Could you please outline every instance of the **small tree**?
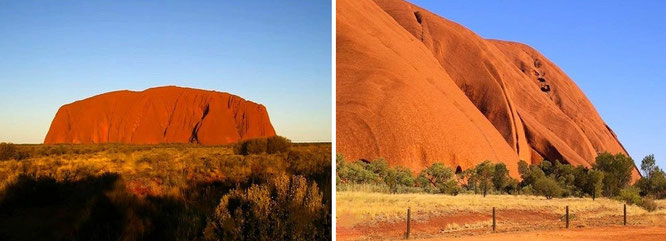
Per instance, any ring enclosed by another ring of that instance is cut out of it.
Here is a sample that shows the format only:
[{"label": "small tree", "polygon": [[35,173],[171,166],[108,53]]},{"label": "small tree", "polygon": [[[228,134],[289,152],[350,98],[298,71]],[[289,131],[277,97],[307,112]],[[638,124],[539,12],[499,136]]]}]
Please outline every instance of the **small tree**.
[{"label": "small tree", "polygon": [[503,163],[498,163],[494,165],[494,170],[492,180],[495,190],[502,191],[507,185],[510,178],[509,176],[509,172],[505,164]]},{"label": "small tree", "polygon": [[637,188],[633,187],[626,187],[624,188],[619,190],[618,198],[621,200],[625,201],[627,204],[632,205],[637,204],[635,205],[640,205],[642,204],[642,200],[639,194],[639,190]]},{"label": "small tree", "polygon": [[377,174],[371,171],[367,168],[368,164],[358,161],[352,162],[347,162],[342,155],[336,155],[336,174],[340,184],[352,183],[361,184],[359,183],[377,184],[382,182],[381,177]]},{"label": "small tree", "polygon": [[547,160],[543,160],[538,166],[543,171],[546,176],[550,176],[554,171],[554,167],[553,163]]},{"label": "small tree", "polygon": [[535,183],[535,181],[542,177],[545,177],[545,174],[539,166],[533,165],[529,165],[524,161],[521,160],[519,163],[519,172],[521,175],[522,180],[521,185],[522,187],[531,186]]},{"label": "small tree", "polygon": [[604,173],[603,184],[604,187],[602,193],[608,197],[613,197],[618,195],[620,190],[628,185],[631,179],[631,171],[633,167],[633,160],[623,154],[619,153],[615,155],[606,152],[597,156],[593,168]]},{"label": "small tree", "polygon": [[649,180],[652,174],[652,173],[656,171],[658,167],[656,165],[656,161],[653,154],[651,154],[645,157],[644,157],[641,163],[641,169],[643,172],[644,176]]},{"label": "small tree", "polygon": [[489,161],[487,160],[475,167],[480,187],[482,189],[484,198],[487,195],[488,189],[493,188],[493,178],[495,169],[493,164]]},{"label": "small tree", "polygon": [[445,166],[441,163],[435,163],[430,166],[422,171],[417,177],[416,182],[423,188],[427,191],[434,193],[442,193],[457,194],[458,188],[456,181],[453,178],[453,171]]},{"label": "small tree", "polygon": [[544,196],[548,199],[552,199],[554,197],[560,197],[562,193],[562,189],[559,185],[554,179],[546,177],[540,177],[534,184],[533,188],[536,193]]},{"label": "small tree", "polygon": [[468,191],[469,190],[474,190],[474,194],[478,194],[478,177],[475,169],[474,169],[471,168],[464,171],[463,172],[463,179],[465,179],[467,180],[467,184],[465,185]]},{"label": "small tree", "polygon": [[586,188],[586,192],[591,195],[594,201],[597,196],[601,196],[602,192],[603,186],[604,173],[600,171],[594,170],[588,170],[587,177]]},{"label": "small tree", "polygon": [[397,192],[399,187],[413,187],[415,183],[415,180],[410,169],[404,167],[398,166],[397,167],[388,169],[387,174],[384,178],[384,182],[389,186],[391,192]]}]

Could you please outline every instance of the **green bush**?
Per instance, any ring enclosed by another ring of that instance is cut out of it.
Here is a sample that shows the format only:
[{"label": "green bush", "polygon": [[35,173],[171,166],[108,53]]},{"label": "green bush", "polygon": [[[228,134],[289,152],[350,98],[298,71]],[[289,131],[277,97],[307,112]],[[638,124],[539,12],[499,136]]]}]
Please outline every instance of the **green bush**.
[{"label": "green bush", "polygon": [[533,188],[535,193],[541,195],[545,196],[547,199],[551,199],[554,197],[559,197],[561,196],[563,191],[559,185],[554,179],[546,177],[542,177],[535,181]]},{"label": "green bush", "polygon": [[398,193],[409,192],[409,188],[413,188],[415,184],[415,180],[410,169],[404,167],[398,166],[397,167],[388,169],[386,176],[384,177],[384,181],[389,187],[392,193]]},{"label": "green bush", "polygon": [[489,190],[493,189],[493,181],[495,169],[495,165],[488,160],[486,160],[475,167],[476,173],[476,177],[480,188],[483,192],[483,193],[484,198],[487,194]]},{"label": "green bush", "polygon": [[632,205],[641,205],[642,203],[642,199],[640,195],[639,196],[639,192],[638,188],[632,187],[625,187],[627,188],[620,189],[619,192],[618,199],[626,202],[627,204]]},{"label": "green bush", "polygon": [[377,174],[369,170],[367,167],[369,164],[358,161],[354,162],[349,162],[345,161],[341,155],[338,155],[337,158],[336,168],[337,176],[340,180],[340,184],[354,183],[357,184],[379,184],[382,182],[382,178]]},{"label": "green bush", "polygon": [[634,167],[633,160],[623,154],[619,153],[615,155],[606,152],[598,155],[593,168],[604,173],[603,182],[604,187],[602,192],[604,196],[611,197],[618,196],[621,189],[625,188],[629,183],[631,179],[631,172]]},{"label": "green bush", "polygon": [[17,155],[17,152],[16,147],[14,144],[10,143],[6,143],[2,142],[4,143],[0,143],[0,160],[4,160],[15,159]]},{"label": "green bush", "polygon": [[435,163],[430,166],[422,171],[415,180],[419,185],[421,187],[428,192],[432,193],[457,194],[459,190],[457,183],[454,179],[454,175],[452,170],[441,163]]},{"label": "green bush", "polygon": [[634,185],[640,189],[640,193],[643,197],[648,195],[653,196],[659,199],[666,198],[666,173],[662,170],[656,165],[656,161],[653,155],[647,155],[642,161],[641,167],[644,176],[637,181]]},{"label": "green bush", "polygon": [[504,163],[496,163],[498,164],[494,164],[494,171],[492,179],[493,184],[495,189],[500,191],[504,190],[507,185],[509,185],[510,180],[509,173],[508,169]]},{"label": "green bush", "polygon": [[[528,165],[525,161],[521,160],[519,162],[519,172],[521,176],[522,179],[521,186],[526,187],[524,186],[532,185],[539,179],[546,176],[543,170],[537,165]],[[541,162],[548,162],[545,160]]]}]

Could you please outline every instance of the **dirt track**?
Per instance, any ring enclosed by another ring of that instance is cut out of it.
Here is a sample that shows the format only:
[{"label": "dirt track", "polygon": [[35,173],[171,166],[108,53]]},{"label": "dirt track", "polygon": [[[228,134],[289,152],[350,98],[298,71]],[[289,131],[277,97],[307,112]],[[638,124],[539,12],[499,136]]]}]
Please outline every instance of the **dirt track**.
[{"label": "dirt track", "polygon": [[630,241],[634,240],[639,241],[651,241],[666,240],[666,227],[620,227],[610,227],[588,228],[564,230],[537,231],[513,233],[503,233],[474,236],[470,236],[459,238],[440,238],[422,239],[425,240],[445,240],[468,241],[484,240],[511,241],[544,240],[567,240],[586,241],[590,240],[619,241]]}]

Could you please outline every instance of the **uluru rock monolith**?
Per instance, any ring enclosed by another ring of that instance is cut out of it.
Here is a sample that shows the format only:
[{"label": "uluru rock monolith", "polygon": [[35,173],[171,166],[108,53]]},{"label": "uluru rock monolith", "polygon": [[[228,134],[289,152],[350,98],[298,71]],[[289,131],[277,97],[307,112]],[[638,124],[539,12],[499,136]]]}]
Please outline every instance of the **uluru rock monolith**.
[{"label": "uluru rock monolith", "polygon": [[176,143],[195,143],[207,145],[227,144],[247,139],[276,136],[275,131],[271,123],[266,109],[263,105],[252,102],[228,93],[172,86],[151,88],[140,92],[124,90],[106,93],[64,105],[58,111],[53,120],[44,141],[45,144],[68,143],[80,144],[95,143],[118,143],[141,144]]},{"label": "uluru rock monolith", "polygon": [[[402,0],[339,0],[337,4],[337,45],[336,151],[350,160],[384,158],[392,165],[406,166],[417,172],[435,162],[442,162],[452,168],[468,169],[485,160],[506,163],[512,176],[518,177],[517,164],[520,159],[535,164],[544,159],[589,167],[593,164],[596,156],[602,152],[628,154],[613,132],[604,122],[592,104],[575,84],[564,72],[533,48],[519,43],[484,39],[462,26]],[[641,176],[634,167],[634,179]]]}]

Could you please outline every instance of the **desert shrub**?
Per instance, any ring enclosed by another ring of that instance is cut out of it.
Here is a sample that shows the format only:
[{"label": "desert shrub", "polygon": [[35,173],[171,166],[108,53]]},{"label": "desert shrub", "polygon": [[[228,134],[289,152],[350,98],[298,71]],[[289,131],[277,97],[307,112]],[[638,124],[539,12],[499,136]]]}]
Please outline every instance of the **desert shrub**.
[{"label": "desert shrub", "polygon": [[269,154],[284,153],[288,153],[292,144],[290,140],[284,137],[280,136],[274,136],[269,138],[262,138],[250,139],[238,142],[233,145],[232,148],[234,154],[242,155],[259,154],[267,153]]},{"label": "desert shrub", "polygon": [[235,144],[234,143],[233,150],[234,154],[245,155],[266,153],[267,149],[267,144],[268,142],[266,138],[259,138],[257,139],[251,139],[242,141]]},{"label": "desert shrub", "polygon": [[390,169],[387,162],[383,159],[380,158],[371,162],[365,166],[367,170],[368,170],[376,174],[381,178],[382,178],[386,177],[389,170]]},{"label": "desert shrub", "polygon": [[415,180],[410,169],[404,167],[398,166],[397,167],[388,169],[385,178],[384,176],[384,181],[389,187],[391,192],[395,193],[399,193],[408,192],[412,191],[411,187],[414,187],[415,183]]},{"label": "desert shrub", "polygon": [[[217,147],[182,144],[141,145],[137,146],[114,144],[99,145],[16,145],[17,152],[27,152],[31,156],[28,160],[0,162],[0,221],[0,236],[8,239],[51,240],[202,240],[207,221],[212,216],[223,195],[234,189],[243,192],[253,185],[269,185],[276,177],[299,175],[306,179],[309,188],[313,185],[320,189],[320,207],[326,209],[320,214],[327,218],[322,221],[320,217],[307,226],[318,228],[316,240],[330,239],[331,187],[331,144],[294,144],[288,153],[277,155],[230,155],[231,145]],[[101,178],[100,174],[109,169],[118,172],[116,179]],[[36,179],[37,184],[25,180]],[[294,219],[301,211],[294,211]],[[108,180],[99,185],[99,180]],[[33,212],[36,206],[40,212]],[[296,237],[292,239],[311,239]]]},{"label": "desert shrub", "polygon": [[248,140],[245,145],[245,151],[244,155],[255,154],[259,154],[266,153],[267,147],[267,139],[256,139]]},{"label": "desert shrub", "polygon": [[15,159],[17,154],[16,146],[14,144],[10,143],[6,143],[2,142],[4,143],[0,143],[0,160],[4,160]]},{"label": "desert shrub", "polygon": [[284,137],[280,136],[274,136],[267,139],[267,148],[266,152],[270,154],[281,153],[287,153],[289,150],[291,146],[291,141],[288,139]]},{"label": "desert shrub", "polygon": [[551,199],[554,197],[559,197],[561,196],[563,191],[559,185],[554,179],[546,177],[542,177],[535,181],[533,188],[535,193],[541,195],[545,196],[547,199]]},{"label": "desert shrub", "polygon": [[343,158],[342,161],[338,161],[336,168],[337,176],[341,179],[341,184],[350,183],[354,183],[359,184],[363,183],[372,184],[379,184],[382,182],[382,178],[377,174],[368,169],[367,167],[369,164],[359,161],[353,162],[346,162]]},{"label": "desert shrub", "polygon": [[433,163],[432,165],[422,171],[421,172],[416,179],[416,183],[422,188],[428,192],[433,193],[456,194],[460,191],[456,181],[454,179],[454,175],[452,170],[441,163]]},{"label": "desert shrub", "polygon": [[533,195],[535,194],[534,187],[533,189],[532,185],[528,185],[526,186],[525,186],[521,188],[520,189],[520,193],[524,195]]},{"label": "desert shrub", "polygon": [[658,207],[656,202],[655,201],[652,197],[646,197],[642,199],[640,206],[646,210],[650,212],[656,211]]},{"label": "desert shrub", "polygon": [[619,153],[615,155],[606,152],[597,156],[595,163],[593,168],[604,173],[603,181],[603,196],[612,197],[619,195],[620,190],[626,187],[629,183],[631,179],[631,172],[634,166],[633,160],[623,154]]},{"label": "desert shrub", "polygon": [[319,148],[315,146],[311,146],[307,148],[296,148],[289,151],[287,156],[288,170],[291,174],[304,176],[309,180],[316,181],[319,187],[324,189],[325,199],[331,192],[327,189],[333,185],[331,185],[331,174],[332,176],[331,167],[332,163],[331,158],[331,153],[330,149],[324,148]]},{"label": "desert shrub", "polygon": [[637,188],[633,187],[626,187],[624,188],[619,190],[619,192],[617,198],[618,199],[625,202],[630,205],[641,205],[642,203],[642,199]]},{"label": "desert shrub", "polygon": [[236,189],[223,196],[208,223],[204,232],[206,240],[319,240],[328,238],[322,224],[326,222],[326,212],[322,202],[322,197],[316,184],[308,184],[306,179],[300,176],[289,177],[284,175],[278,177],[269,183],[260,185],[253,185],[246,190]]}]

